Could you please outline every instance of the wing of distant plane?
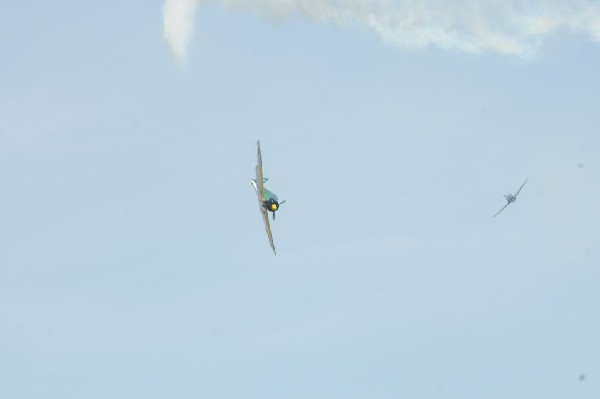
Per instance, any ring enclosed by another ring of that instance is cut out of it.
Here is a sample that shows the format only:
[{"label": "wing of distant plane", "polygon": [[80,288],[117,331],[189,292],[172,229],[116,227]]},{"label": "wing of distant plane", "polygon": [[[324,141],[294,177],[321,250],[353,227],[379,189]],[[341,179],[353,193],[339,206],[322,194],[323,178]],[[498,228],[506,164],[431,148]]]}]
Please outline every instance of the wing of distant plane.
[{"label": "wing of distant plane", "polygon": [[259,197],[259,201],[262,209],[262,204],[265,199],[265,195],[266,195],[264,187],[263,173],[262,166],[262,158],[260,146],[260,141],[257,141],[257,164],[255,169],[256,171],[256,179],[257,193]]},{"label": "wing of distant plane", "polygon": [[260,146],[260,141],[257,141],[257,154],[256,177],[256,189],[259,205],[259,209],[261,213],[267,234],[269,239],[270,245],[275,255],[276,253],[274,244],[268,215],[268,211],[264,208],[263,203],[266,197],[266,190],[264,187],[263,177],[262,162],[262,158]]},{"label": "wing of distant plane", "polygon": [[269,220],[268,213],[265,209],[261,207],[261,211],[267,234],[269,239],[270,245],[274,253],[275,254],[276,254],[276,250],[274,244]]},{"label": "wing of distant plane", "polygon": [[519,193],[525,184],[527,183],[528,179],[528,177],[525,182],[524,182],[516,193],[515,196],[516,197]]},{"label": "wing of distant plane", "polygon": [[508,203],[503,206],[505,207],[501,207],[503,208],[499,210],[494,216],[494,218],[506,208],[510,203],[506,202]]}]

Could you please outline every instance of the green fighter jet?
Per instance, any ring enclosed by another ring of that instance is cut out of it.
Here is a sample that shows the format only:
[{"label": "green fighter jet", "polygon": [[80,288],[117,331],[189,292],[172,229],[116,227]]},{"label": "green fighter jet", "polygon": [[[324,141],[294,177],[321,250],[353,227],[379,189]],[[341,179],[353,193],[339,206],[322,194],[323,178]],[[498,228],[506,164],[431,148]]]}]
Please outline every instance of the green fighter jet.
[{"label": "green fighter jet", "polygon": [[269,221],[268,213],[271,212],[273,220],[275,220],[275,215],[281,204],[285,203],[285,200],[278,203],[278,197],[272,192],[265,187],[265,184],[268,180],[268,178],[264,178],[263,174],[261,150],[260,145],[260,141],[257,141],[257,155],[256,178],[251,180],[251,184],[254,188],[258,197],[259,207],[272,250],[276,255],[276,253]]}]

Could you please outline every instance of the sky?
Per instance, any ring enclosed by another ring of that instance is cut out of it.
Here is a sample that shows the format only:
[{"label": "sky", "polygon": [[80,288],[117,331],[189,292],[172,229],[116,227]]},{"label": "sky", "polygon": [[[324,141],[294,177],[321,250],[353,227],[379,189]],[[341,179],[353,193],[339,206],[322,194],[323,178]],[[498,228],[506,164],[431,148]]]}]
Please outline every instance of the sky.
[{"label": "sky", "polygon": [[[600,218],[599,9],[592,1],[506,2],[510,7],[460,0],[451,11],[440,2],[289,0],[180,2],[175,1],[86,2],[67,0],[60,2],[8,2],[0,18],[0,398],[197,398],[382,399],[403,398],[597,398],[600,394]],[[257,139],[261,141],[267,186],[285,202],[272,225],[278,256],[272,255],[249,180],[254,175]],[[494,215],[528,177],[518,200],[494,219]],[[174,2],[184,9],[168,14]]]}]

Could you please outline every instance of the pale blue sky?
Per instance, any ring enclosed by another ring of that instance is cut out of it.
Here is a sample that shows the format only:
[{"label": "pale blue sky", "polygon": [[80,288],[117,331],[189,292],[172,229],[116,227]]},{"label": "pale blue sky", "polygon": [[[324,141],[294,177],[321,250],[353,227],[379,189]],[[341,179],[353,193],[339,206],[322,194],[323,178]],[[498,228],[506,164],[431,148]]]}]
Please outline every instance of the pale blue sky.
[{"label": "pale blue sky", "polygon": [[[379,37],[361,26],[331,27],[300,17],[280,22],[210,3],[199,8],[185,69],[172,58],[162,35],[162,1],[84,2],[10,2],[0,14],[0,245],[0,398],[254,398],[261,399],[524,398],[597,398],[600,393],[600,211],[600,112],[600,45],[587,36],[560,30],[548,36],[534,56],[524,58],[487,51],[475,54],[435,47],[409,50],[384,44]],[[262,143],[265,174],[273,191],[286,200],[273,227],[278,256],[272,256],[249,181],[254,172],[256,139]],[[525,178],[530,178],[517,202],[493,220],[507,193],[515,191]]]}]

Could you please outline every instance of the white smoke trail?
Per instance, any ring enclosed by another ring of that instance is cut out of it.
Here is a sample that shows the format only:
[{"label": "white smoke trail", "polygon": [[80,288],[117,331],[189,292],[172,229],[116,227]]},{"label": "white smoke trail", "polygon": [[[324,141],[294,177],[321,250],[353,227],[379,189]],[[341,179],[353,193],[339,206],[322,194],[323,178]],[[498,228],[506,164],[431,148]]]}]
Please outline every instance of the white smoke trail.
[{"label": "white smoke trail", "polygon": [[[212,0],[233,7],[241,8],[260,13],[271,18],[281,19],[295,15],[302,15],[323,23],[364,26],[378,34],[385,42],[405,48],[422,48],[431,45],[470,52],[494,51],[503,54],[526,56],[533,53],[545,37],[557,31],[563,31],[588,34],[595,40],[600,42],[600,0],[594,0],[284,0]],[[166,0],[164,11],[164,33],[171,50],[179,58],[184,60],[193,29],[193,22],[196,6],[207,0]]]},{"label": "white smoke trail", "polygon": [[166,0],[163,11],[163,28],[165,37],[174,56],[181,62],[185,62],[187,50],[193,31],[194,16],[199,1],[195,0]]}]

